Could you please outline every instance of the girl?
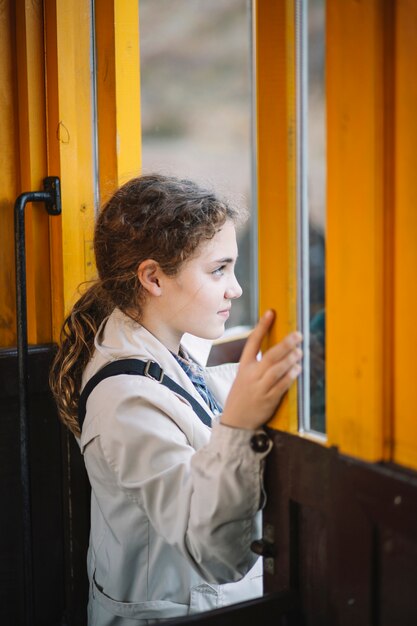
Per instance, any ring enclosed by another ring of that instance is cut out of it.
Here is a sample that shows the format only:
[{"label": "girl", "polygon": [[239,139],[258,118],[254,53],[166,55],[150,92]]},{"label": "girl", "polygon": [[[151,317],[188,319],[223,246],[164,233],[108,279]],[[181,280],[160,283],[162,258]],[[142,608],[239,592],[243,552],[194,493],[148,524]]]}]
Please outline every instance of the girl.
[{"label": "girl", "polygon": [[[234,273],[237,254],[235,227],[239,214],[216,196],[189,181],[149,174],[132,180],[119,189],[102,210],[96,223],[94,246],[99,279],[80,298],[64,323],[61,345],[51,372],[51,384],[62,420],[79,440],[92,488],[90,544],[87,563],[90,583],[89,626],[130,626],[186,615],[262,595],[262,568],[249,546],[260,534],[259,511],[264,502],[262,479],[264,460],[272,444],[261,427],[273,414],[287,389],[300,372],[300,333],[293,333],[258,357],[262,341],[273,322],[273,312],[267,311],[247,341],[238,369],[232,364],[204,369],[185,350],[187,334],[208,340],[221,337],[233,300],[242,294]],[[123,365],[125,358],[144,364],[142,374],[118,373],[99,382],[93,377],[108,364]],[[77,418],[78,404],[87,410],[81,430]],[[87,398],[79,396],[83,388],[90,392]]]}]

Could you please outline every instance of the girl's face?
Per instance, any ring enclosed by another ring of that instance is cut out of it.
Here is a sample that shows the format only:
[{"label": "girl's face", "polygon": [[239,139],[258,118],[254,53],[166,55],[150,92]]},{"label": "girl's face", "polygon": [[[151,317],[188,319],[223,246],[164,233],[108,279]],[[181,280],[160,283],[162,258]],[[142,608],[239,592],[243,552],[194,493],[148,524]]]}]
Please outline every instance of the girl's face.
[{"label": "girl's face", "polygon": [[235,228],[232,220],[228,220],[212,239],[201,244],[193,257],[186,261],[177,275],[173,277],[163,276],[161,295],[158,299],[162,335],[158,335],[161,341],[171,349],[177,350],[183,333],[189,333],[205,339],[217,339],[224,333],[224,325],[230,314],[232,300],[241,296],[242,290],[233,272],[238,255]]}]

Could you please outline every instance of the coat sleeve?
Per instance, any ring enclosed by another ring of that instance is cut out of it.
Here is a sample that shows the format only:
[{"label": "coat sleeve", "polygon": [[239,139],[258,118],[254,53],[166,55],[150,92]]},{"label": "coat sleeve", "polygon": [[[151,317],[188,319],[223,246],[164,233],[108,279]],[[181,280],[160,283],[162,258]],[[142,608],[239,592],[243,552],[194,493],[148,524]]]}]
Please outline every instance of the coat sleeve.
[{"label": "coat sleeve", "polygon": [[157,399],[147,380],[132,377],[132,381],[123,387],[123,400],[113,400],[121,395],[110,391],[102,400],[100,438],[103,454],[120,487],[128,498],[136,502],[138,509],[146,515],[156,532],[169,544],[176,547],[206,581],[220,584],[239,580],[250,570],[257,558],[250,550],[251,541],[257,537],[257,513],[261,505],[263,487],[262,482],[264,459],[273,444],[268,440],[267,450],[255,451],[250,444],[255,432],[215,424],[206,445],[195,451],[180,424],[195,424],[196,417],[191,408],[165,388],[160,388]]}]

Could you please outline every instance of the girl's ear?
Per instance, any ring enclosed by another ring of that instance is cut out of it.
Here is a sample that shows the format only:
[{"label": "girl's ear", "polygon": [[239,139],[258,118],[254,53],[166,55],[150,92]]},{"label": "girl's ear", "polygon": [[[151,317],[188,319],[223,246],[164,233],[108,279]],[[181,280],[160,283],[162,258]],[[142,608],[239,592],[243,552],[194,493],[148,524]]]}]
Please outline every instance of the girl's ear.
[{"label": "girl's ear", "polygon": [[150,294],[156,296],[160,296],[162,292],[160,281],[162,271],[158,263],[151,259],[147,259],[138,266],[137,275],[140,282],[144,289]]}]

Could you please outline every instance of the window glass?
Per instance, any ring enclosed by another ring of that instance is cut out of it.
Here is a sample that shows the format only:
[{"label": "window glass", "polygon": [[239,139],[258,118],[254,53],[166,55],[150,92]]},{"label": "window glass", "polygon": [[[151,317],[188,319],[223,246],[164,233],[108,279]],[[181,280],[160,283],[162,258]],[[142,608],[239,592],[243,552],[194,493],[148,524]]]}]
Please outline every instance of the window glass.
[{"label": "window glass", "polygon": [[299,0],[297,7],[297,49],[298,148],[299,238],[300,252],[299,256],[300,314],[305,340],[304,345],[304,372],[300,388],[300,429],[325,434],[325,232],[326,210],[326,117],[325,94],[325,0]]},{"label": "window glass", "polygon": [[257,315],[255,209],[254,202],[252,134],[251,17],[250,4],[244,0],[140,0],[140,34],[143,173],[154,171],[190,178],[215,190],[236,204],[245,206],[250,212],[251,217],[239,234],[239,259],[236,272],[244,293],[234,304],[227,327],[253,325]]}]

